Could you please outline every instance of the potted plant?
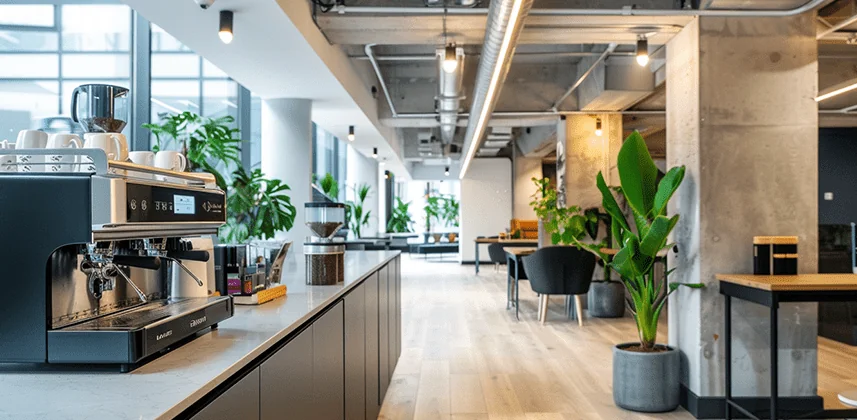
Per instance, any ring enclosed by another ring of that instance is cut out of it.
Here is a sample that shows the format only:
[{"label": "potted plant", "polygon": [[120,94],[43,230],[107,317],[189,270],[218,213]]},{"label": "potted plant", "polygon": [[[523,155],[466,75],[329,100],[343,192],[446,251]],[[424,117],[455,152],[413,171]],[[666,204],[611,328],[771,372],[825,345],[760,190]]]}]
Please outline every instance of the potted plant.
[{"label": "potted plant", "polygon": [[228,182],[221,172],[241,165],[240,158],[240,138],[236,137],[240,130],[231,126],[234,122],[234,117],[228,116],[213,118],[207,118],[191,112],[184,112],[176,114],[168,113],[159,114],[160,122],[155,124],[142,124],[142,127],[149,129],[156,137],[156,145],[152,148],[155,152],[168,147],[176,148],[182,152],[188,161],[190,171],[199,170],[210,173],[215,177],[218,187],[225,191],[227,190]]},{"label": "potted plant", "polygon": [[[623,284],[619,281],[613,281],[609,262],[610,255],[604,255],[608,260],[599,259],[598,263],[603,269],[603,279],[593,279],[588,296],[587,307],[591,316],[601,318],[620,318],[625,316],[625,290]],[[596,245],[600,247],[608,248],[613,246],[611,231],[612,218],[609,214],[597,208],[591,208],[584,211],[586,233],[593,241],[599,238],[601,223],[606,226],[606,237]]]},{"label": "potted plant", "polygon": [[358,239],[362,237],[362,229],[369,225],[371,210],[365,210],[364,207],[365,201],[370,192],[370,186],[367,184],[363,184],[354,188],[357,196],[357,201],[347,203],[346,207],[347,209],[346,213],[351,214],[348,218],[350,222],[349,226],[351,231],[353,231]]},{"label": "potted plant", "polygon": [[251,239],[261,239],[265,240],[273,238],[278,231],[288,231],[293,227],[296,213],[296,209],[287,193],[289,186],[276,179],[266,179],[260,169],[254,170],[249,174],[240,166],[232,175],[233,180],[227,199],[227,224],[222,227],[219,235],[222,241],[229,243],[246,243]]},{"label": "potted plant", "polygon": [[324,194],[328,196],[332,201],[337,201],[339,196],[339,183],[330,173],[326,173],[324,177],[319,181],[319,186]]},{"label": "potted plant", "polygon": [[387,233],[403,233],[412,232],[411,225],[414,223],[409,212],[409,207],[411,202],[404,203],[400,197],[396,197],[396,204],[393,210],[387,225]]},{"label": "potted plant", "polygon": [[[602,194],[604,208],[611,217],[611,234],[621,247],[609,265],[619,276],[630,295],[629,307],[637,326],[639,341],[615,345],[613,351],[613,400],[619,407],[640,412],[661,412],[674,410],[678,406],[680,357],[678,350],[656,343],[659,318],[669,295],[682,286],[701,289],[701,284],[668,283],[669,270],[662,278],[656,278],[653,266],[660,251],[670,248],[668,237],[679,219],[679,215],[666,216],[667,204],[681,183],[685,173],[685,166],[671,168],[658,185],[656,181],[658,172],[643,138],[637,131],[627,138],[618,155],[618,168],[622,191],[633,215],[635,228],[631,228],[602,174],[597,175],[597,185]],[[601,251],[590,245],[588,249],[606,258]]]}]

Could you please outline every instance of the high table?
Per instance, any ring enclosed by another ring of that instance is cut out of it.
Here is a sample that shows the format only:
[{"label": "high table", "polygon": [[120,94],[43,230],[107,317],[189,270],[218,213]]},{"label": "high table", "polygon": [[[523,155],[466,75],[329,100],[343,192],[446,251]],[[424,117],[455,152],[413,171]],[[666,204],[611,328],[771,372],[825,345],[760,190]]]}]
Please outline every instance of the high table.
[{"label": "high table", "polygon": [[[519,302],[518,284],[520,277],[520,267],[522,263],[521,259],[525,256],[530,255],[539,249],[535,247],[510,247],[504,249],[507,261],[507,309],[514,304],[516,319],[519,319],[518,301]],[[514,302],[512,302],[512,294],[514,294]],[[511,275],[514,270],[514,277]]]},{"label": "high table", "polygon": [[[725,420],[732,420],[732,408],[753,419],[761,419],[741,406],[732,398],[731,299],[736,298],[756,303],[770,308],[771,331],[770,336],[771,384],[770,419],[779,419],[778,402],[778,307],[781,302],[812,302],[853,301],[857,300],[857,275],[851,274],[760,275],[734,274],[718,274],[720,293],[724,295],[725,335]],[[836,418],[857,417],[857,409],[836,409],[810,412],[792,418]]]},{"label": "high table", "polygon": [[522,246],[530,245],[534,246],[538,246],[538,239],[507,239],[491,238],[479,237],[474,240],[475,246],[475,271],[477,275],[479,272],[480,259],[479,252],[479,245],[484,244],[501,243]]}]

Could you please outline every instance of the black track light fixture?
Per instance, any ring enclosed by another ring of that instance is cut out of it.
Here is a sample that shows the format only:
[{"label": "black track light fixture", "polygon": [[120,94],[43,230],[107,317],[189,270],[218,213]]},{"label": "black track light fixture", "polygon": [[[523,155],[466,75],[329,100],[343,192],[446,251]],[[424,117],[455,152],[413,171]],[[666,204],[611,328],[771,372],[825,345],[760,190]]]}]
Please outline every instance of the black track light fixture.
[{"label": "black track light fixture", "polygon": [[228,10],[220,10],[219,31],[219,36],[222,42],[226,44],[230,44],[233,39],[233,12]]}]

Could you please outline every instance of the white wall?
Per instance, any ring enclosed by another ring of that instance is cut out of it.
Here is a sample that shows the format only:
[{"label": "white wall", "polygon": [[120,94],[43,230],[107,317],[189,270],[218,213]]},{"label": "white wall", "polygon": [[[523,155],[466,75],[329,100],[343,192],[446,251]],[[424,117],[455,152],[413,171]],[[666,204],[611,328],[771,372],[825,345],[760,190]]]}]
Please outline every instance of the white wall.
[{"label": "white wall", "polygon": [[353,188],[361,184],[370,184],[370,193],[364,205],[364,211],[367,210],[371,211],[369,226],[363,228],[363,236],[376,236],[379,226],[379,199],[381,192],[379,188],[378,169],[378,163],[374,158],[365,156],[349,145],[347,149],[346,178],[346,186],[340,186],[340,189],[346,188],[346,200],[352,201],[356,199],[356,194]]},{"label": "white wall", "polygon": [[[461,180],[461,230],[460,260],[464,262],[470,262],[474,260],[474,241],[477,236],[494,236],[508,228],[512,215],[512,161],[505,158],[493,158],[491,159],[474,159],[465,178]],[[487,249],[483,248],[480,252],[480,260],[488,262]]]},{"label": "white wall", "polygon": [[537,188],[531,178],[540,178],[543,176],[542,167],[542,162],[540,158],[526,158],[522,156],[517,156],[514,163],[514,199],[513,214],[515,219],[530,220],[537,220],[536,213],[529,204],[532,199],[531,196],[537,192]]}]

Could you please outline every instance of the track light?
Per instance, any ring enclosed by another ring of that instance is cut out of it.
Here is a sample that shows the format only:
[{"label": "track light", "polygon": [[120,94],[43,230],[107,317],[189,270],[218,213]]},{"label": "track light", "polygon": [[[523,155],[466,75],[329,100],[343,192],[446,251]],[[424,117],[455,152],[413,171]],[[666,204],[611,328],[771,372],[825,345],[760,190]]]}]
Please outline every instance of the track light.
[{"label": "track light", "polygon": [[220,11],[219,36],[222,42],[226,44],[230,44],[233,39],[233,11],[225,10]]},{"label": "track light", "polygon": [[349,141],[353,142],[355,139],[355,128],[352,124],[349,128],[348,136],[347,137]]},{"label": "track light", "polygon": [[390,179],[391,175],[390,171],[385,170],[385,179]]},{"label": "track light", "polygon": [[373,150],[372,157],[376,159],[378,158],[378,148],[373,148]]},{"label": "track light", "polygon": [[595,135],[600,137],[603,133],[602,126],[602,122],[601,118],[597,118],[596,121]]},{"label": "track light", "polygon": [[637,40],[636,47],[636,59],[637,63],[641,66],[646,66],[649,61],[648,47],[648,43],[647,39],[645,35],[639,35]]},{"label": "track light", "polygon": [[445,47],[444,54],[444,59],[442,65],[443,70],[447,73],[453,73],[457,68],[458,63],[456,47],[452,44],[450,44]]},{"label": "track light", "polygon": [[450,174],[450,169],[451,168],[447,167],[445,169],[444,175],[448,177]]}]

